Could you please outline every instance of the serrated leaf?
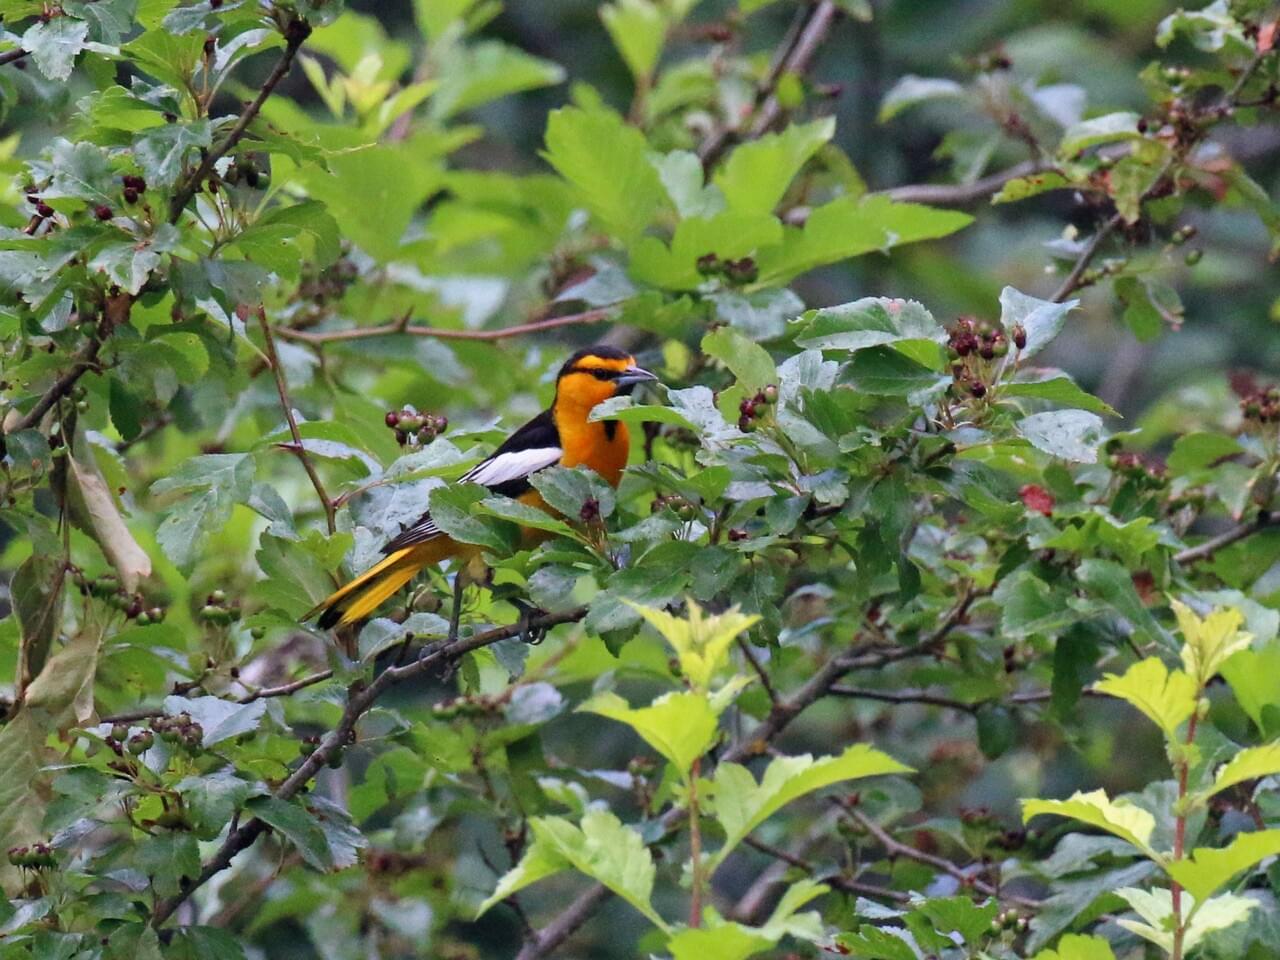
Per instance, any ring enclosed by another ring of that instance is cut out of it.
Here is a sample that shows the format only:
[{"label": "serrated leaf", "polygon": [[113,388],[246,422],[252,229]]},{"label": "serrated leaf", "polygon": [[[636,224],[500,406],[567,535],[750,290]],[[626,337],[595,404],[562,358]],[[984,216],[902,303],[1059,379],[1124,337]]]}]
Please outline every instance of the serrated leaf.
[{"label": "serrated leaf", "polygon": [[600,693],[577,708],[581,712],[594,713],[628,725],[644,740],[675,767],[680,776],[687,781],[693,761],[703,756],[711,746],[718,732],[718,718],[706,695],[688,691],[668,693],[656,699],[648,707],[632,708],[617,694],[610,692]]},{"label": "serrated leaf", "polygon": [[583,467],[566,467],[552,466],[536,472],[530,478],[530,482],[549,506],[563,516],[575,518],[581,516],[584,505],[589,499],[595,501],[599,517],[606,518],[613,514],[616,498],[612,487],[593,471]]},{"label": "serrated leaf", "polygon": [[661,634],[676,652],[683,676],[698,690],[708,691],[715,673],[727,665],[729,649],[735,639],[760,620],[760,616],[742,614],[736,606],[720,614],[707,615],[697,603],[691,599],[687,602],[687,616],[680,619],[663,610],[634,603],[628,603],[634,609]]},{"label": "serrated leaf", "polygon": [[203,733],[202,746],[210,747],[233,737],[256,730],[265,714],[267,703],[261,699],[242,704],[212,696],[189,698],[178,696],[168,696],[164,702],[165,710],[171,717],[185,712],[201,725]]},{"label": "serrated leaf", "polygon": [[916,301],[871,297],[841,305],[808,312],[796,322],[801,325],[796,341],[799,346],[815,349],[852,351],[911,340],[925,340],[940,343],[945,342],[947,333],[928,311]]},{"label": "serrated leaf", "polygon": [[646,86],[662,52],[667,28],[667,19],[662,9],[650,0],[615,0],[600,8],[600,16],[615,46],[630,70],[637,85]]},{"label": "serrated leaf", "polygon": [[1050,949],[1043,950],[1036,954],[1033,960],[1115,960],[1114,954],[1108,942],[1103,937],[1074,934],[1066,934],[1060,940],[1056,950]]},{"label": "serrated leaf", "polygon": [[276,830],[296,849],[308,865],[319,871],[326,872],[334,868],[334,863],[324,831],[317,819],[298,804],[272,796],[251,798],[246,804],[246,809],[256,817]]},{"label": "serrated leaf", "polygon": [[1149,812],[1124,799],[1110,800],[1101,789],[1086,793],[1077,791],[1068,800],[1023,799],[1022,804],[1023,823],[1043,814],[1067,817],[1100,828],[1130,843],[1151,859],[1161,861],[1161,857],[1149,846],[1156,820]]},{"label": "serrated leaf", "polygon": [[1268,744],[1246,748],[1238,753],[1218,770],[1213,782],[1206,793],[1208,797],[1235,785],[1247,781],[1280,774],[1280,741]]},{"label": "serrated leaf", "polygon": [[1093,686],[1100,692],[1127,701],[1159,726],[1167,738],[1172,738],[1181,724],[1194,713],[1197,705],[1197,685],[1192,677],[1180,670],[1171,671],[1157,658],[1151,657],[1131,665],[1123,676],[1109,674]]},{"label": "serrated leaf", "polygon": [[576,188],[582,201],[604,226],[626,238],[635,238],[648,226],[664,198],[665,192],[656,172],[646,158],[648,147],[642,132],[627,125],[614,113],[601,109],[588,111],[574,106],[553,111],[548,117],[545,158],[558,172]]},{"label": "serrated leaf", "polygon": [[28,28],[22,36],[21,44],[23,49],[27,50],[38,69],[48,79],[57,82],[65,81],[71,76],[76,58],[86,45],[89,30],[88,24],[70,17],[54,17],[45,22],[39,22]]},{"label": "serrated leaf", "polygon": [[703,352],[724,364],[733,374],[741,386],[751,392],[777,381],[777,372],[773,360],[765,349],[730,327],[721,327],[705,335],[700,343]]},{"label": "serrated leaf", "polygon": [[710,859],[710,869],[714,870],[743,839],[782,807],[800,797],[839,782],[873,776],[912,772],[911,768],[865,744],[854,744],[839,755],[815,759],[810,754],[772,759],[758,784],[751,772],[739,764],[723,763],[717,768],[714,780],[713,812],[726,834],[725,842]]},{"label": "serrated leaf", "polygon": [[1118,141],[1142,139],[1142,135],[1138,129],[1139,114],[1129,112],[1115,112],[1074,124],[1065,131],[1058,147],[1059,154],[1066,158],[1071,158],[1091,146]]},{"label": "serrated leaf", "polygon": [[480,546],[502,556],[513,551],[518,540],[518,531],[513,525],[477,514],[473,508],[490,495],[489,489],[477,484],[468,483],[437,487],[430,492],[430,515],[440,529],[455,540]]},{"label": "serrated leaf", "polygon": [[750,214],[769,214],[778,205],[791,182],[808,160],[835,134],[835,118],[825,118],[805,124],[792,124],[779,133],[769,134],[737,147],[716,173],[714,182],[720,189],[730,210]]},{"label": "serrated leaf", "polygon": [[1280,830],[1273,829],[1237,834],[1225,848],[1198,848],[1190,853],[1186,859],[1170,862],[1166,868],[1168,874],[1198,901],[1203,901],[1229,882],[1234,876],[1257,865],[1263,861],[1280,853]]},{"label": "serrated leaf", "polygon": [[205,120],[166,124],[143,131],[135,140],[135,155],[146,176],[147,181],[161,187],[172,187],[183,174],[187,159],[200,149],[207,149],[211,146],[212,136],[210,121]]},{"label": "serrated leaf", "polygon": [[1060,375],[1038,380],[1020,380],[1001,384],[999,391],[1000,397],[1021,397],[1044,401],[1060,406],[1081,409],[1103,416],[1118,416],[1117,412],[1106,402],[1082,389],[1068,376]]},{"label": "serrated leaf", "polygon": [[1216,675],[1225,661],[1236,653],[1250,648],[1253,638],[1252,634],[1239,629],[1243,622],[1243,614],[1237,608],[1219,608],[1202,618],[1180,601],[1174,599],[1171,604],[1184,639],[1181,654],[1185,670],[1202,688]]}]

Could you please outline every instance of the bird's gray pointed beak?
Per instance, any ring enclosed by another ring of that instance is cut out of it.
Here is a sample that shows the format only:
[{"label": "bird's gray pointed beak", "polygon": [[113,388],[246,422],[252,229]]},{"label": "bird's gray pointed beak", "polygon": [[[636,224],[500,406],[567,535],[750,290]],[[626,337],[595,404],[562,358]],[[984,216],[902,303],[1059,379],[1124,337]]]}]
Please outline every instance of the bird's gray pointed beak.
[{"label": "bird's gray pointed beak", "polygon": [[619,391],[631,390],[638,384],[658,381],[658,377],[652,373],[637,366],[631,366],[626,369],[613,380]]}]

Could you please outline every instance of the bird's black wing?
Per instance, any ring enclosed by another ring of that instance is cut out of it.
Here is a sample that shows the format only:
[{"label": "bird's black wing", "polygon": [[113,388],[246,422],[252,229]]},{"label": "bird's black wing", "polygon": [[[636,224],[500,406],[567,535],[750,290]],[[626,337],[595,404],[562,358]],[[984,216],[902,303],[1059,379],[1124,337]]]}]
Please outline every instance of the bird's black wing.
[{"label": "bird's black wing", "polygon": [[[559,462],[563,452],[552,412],[544,411],[522,426],[503,442],[496,451],[461,477],[460,482],[478,483],[501,495],[514,498],[531,489],[529,478],[535,472]],[[387,554],[432,539],[442,533],[428,512],[383,546],[382,552]]]}]

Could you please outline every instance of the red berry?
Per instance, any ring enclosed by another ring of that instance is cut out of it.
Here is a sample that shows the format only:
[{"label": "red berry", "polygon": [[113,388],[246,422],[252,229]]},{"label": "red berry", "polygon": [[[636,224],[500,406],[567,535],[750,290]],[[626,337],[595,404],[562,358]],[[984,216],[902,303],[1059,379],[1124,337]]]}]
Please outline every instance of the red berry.
[{"label": "red berry", "polygon": [[123,197],[126,203],[130,205],[136,203],[139,197],[138,191],[130,187],[126,187],[123,192]]},{"label": "red berry", "polygon": [[36,211],[39,216],[43,218],[48,218],[54,216],[54,210],[51,206],[41,200],[36,206]]},{"label": "red berry", "polygon": [[397,428],[400,418],[399,412],[393,411],[389,411],[386,413],[385,420],[386,426],[390,428]]},{"label": "red berry", "polygon": [[106,221],[111,219],[113,215],[112,209],[107,204],[99,204],[94,209],[94,213],[97,218],[102,221]]}]

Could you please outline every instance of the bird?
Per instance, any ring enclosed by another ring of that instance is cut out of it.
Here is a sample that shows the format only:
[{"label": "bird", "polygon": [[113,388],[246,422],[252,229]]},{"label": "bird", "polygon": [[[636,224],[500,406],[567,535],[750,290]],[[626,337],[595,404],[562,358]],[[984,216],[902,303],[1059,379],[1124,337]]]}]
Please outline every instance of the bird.
[{"label": "bird", "polygon": [[[640,384],[659,380],[654,374],[638,366],[632,354],[609,345],[595,345],[578,350],[559,368],[553,404],[513,432],[493,453],[465,473],[458,481],[480,484],[495,493],[550,511],[529,480],[537,472],[556,465],[566,467],[587,466],[616,488],[628,459],[630,447],[627,425],[617,420],[590,421],[590,413],[596,406],[612,397],[629,394]],[[428,510],[381,548],[386,557],[347,583],[303,616],[304,621],[314,618],[319,629],[342,627],[363,621],[424,568],[450,558],[468,561],[478,556],[482,548],[450,539],[435,523]],[[531,530],[526,537],[538,539]]]}]

